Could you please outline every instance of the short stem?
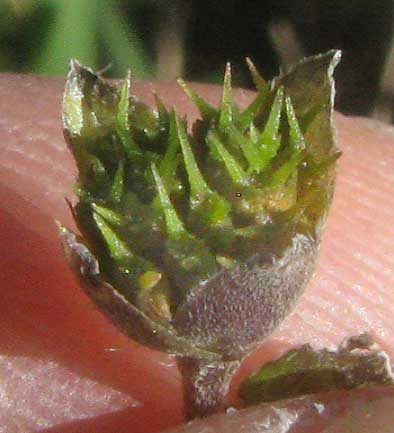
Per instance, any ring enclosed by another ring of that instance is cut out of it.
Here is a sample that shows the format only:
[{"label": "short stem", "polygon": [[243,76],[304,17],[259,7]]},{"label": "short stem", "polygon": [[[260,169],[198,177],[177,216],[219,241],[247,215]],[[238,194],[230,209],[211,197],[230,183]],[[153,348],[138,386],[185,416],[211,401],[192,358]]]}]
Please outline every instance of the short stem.
[{"label": "short stem", "polygon": [[187,419],[192,419],[198,417],[204,417],[214,413],[224,411],[226,407],[226,396],[232,379],[241,362],[239,361],[215,362],[192,358],[179,358],[178,363],[183,377],[184,399]]}]

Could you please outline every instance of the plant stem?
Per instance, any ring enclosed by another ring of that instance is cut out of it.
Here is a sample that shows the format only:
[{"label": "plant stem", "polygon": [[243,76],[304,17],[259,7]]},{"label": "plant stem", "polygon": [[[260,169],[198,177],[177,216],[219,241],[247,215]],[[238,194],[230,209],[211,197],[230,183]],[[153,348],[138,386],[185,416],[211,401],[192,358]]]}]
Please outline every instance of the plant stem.
[{"label": "plant stem", "polygon": [[189,420],[198,417],[204,417],[217,412],[223,412],[226,408],[226,396],[232,379],[241,362],[239,361],[229,361],[225,362],[217,361],[209,361],[193,358],[178,358],[178,365],[183,377],[184,401],[186,416]]}]

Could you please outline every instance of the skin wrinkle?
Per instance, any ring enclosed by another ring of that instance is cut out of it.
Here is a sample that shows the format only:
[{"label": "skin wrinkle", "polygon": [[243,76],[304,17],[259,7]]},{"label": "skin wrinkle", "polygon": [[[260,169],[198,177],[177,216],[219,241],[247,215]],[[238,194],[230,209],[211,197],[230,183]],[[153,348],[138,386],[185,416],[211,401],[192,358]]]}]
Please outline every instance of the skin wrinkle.
[{"label": "skin wrinkle", "polygon": [[[353,248],[361,249],[360,235],[374,236],[376,240],[369,254],[373,254],[380,244],[389,258],[394,257],[393,247],[385,223],[393,219],[393,210],[389,207],[390,192],[385,184],[384,169],[390,177],[393,159],[386,155],[393,152],[394,135],[392,129],[377,139],[375,134],[381,127],[364,126],[364,121],[337,115],[338,143],[344,153],[341,158],[336,196],[323,242],[317,273],[296,310],[265,344],[250,357],[242,368],[237,380],[267,359],[277,356],[295,345],[310,342],[319,347],[337,343],[345,336],[365,330],[366,323],[355,314],[344,301],[347,291],[354,284],[361,284],[360,292],[369,300],[386,299],[391,303],[392,285],[389,274],[378,275],[378,266],[366,268],[363,259],[355,260]],[[20,342],[16,346],[40,344],[65,367],[74,369],[84,378],[89,369],[93,378],[128,393],[144,404],[143,409],[118,416],[127,419],[133,433],[151,431],[181,420],[179,375],[168,357],[159,355],[121,337],[82,294],[70,275],[58,288],[38,289],[39,298],[45,296],[45,303],[35,298],[33,290],[28,289],[29,284],[36,284],[34,277],[28,277],[17,266],[13,277],[8,271],[7,284],[13,283],[18,290],[3,298],[3,303],[22,308],[17,318],[25,327],[40,324],[45,327],[59,316],[65,321],[63,327],[57,324],[43,336],[40,326],[25,337],[11,328],[10,337]],[[0,171],[3,184],[10,178],[7,194],[0,189],[2,203],[9,203],[9,212],[5,216],[15,225],[14,219],[27,226],[33,222],[32,233],[37,230],[44,234],[47,249],[51,254],[58,242],[56,231],[50,225],[54,213],[68,225],[70,218],[62,197],[70,195],[69,180],[75,171],[63,141],[60,126],[60,109],[61,91],[64,81],[60,79],[46,81],[42,78],[29,77],[30,85],[22,85],[23,78],[7,75],[0,78],[0,102],[2,143],[0,147]],[[48,168],[49,179],[57,185],[55,190],[50,189],[45,197],[41,197],[38,191],[43,178],[33,177],[23,178],[4,169],[5,159],[13,155],[3,153],[9,145],[22,149],[33,149],[32,141],[25,140],[16,124],[24,124],[30,137],[39,135],[42,127],[42,138],[34,142],[37,153],[56,162]],[[383,312],[374,313],[356,293],[352,292],[351,297],[355,297],[370,317],[369,327],[374,326],[377,339],[392,355],[394,351],[392,342],[393,326],[390,314],[381,322]],[[191,106],[186,96],[166,84],[159,84],[159,93],[171,106],[175,101],[180,112]],[[67,272],[64,261],[57,247],[50,267],[58,274]],[[360,161],[378,160],[375,165],[382,174],[375,177],[371,165],[371,172],[356,174],[366,165]],[[359,193],[358,179],[370,190],[380,191],[367,197],[367,203],[357,197]],[[143,84],[135,89],[153,103],[152,84]],[[65,302],[64,308],[58,305],[55,313],[44,319],[45,308],[55,302]],[[10,244],[16,240],[11,237],[9,241],[14,262],[24,250]],[[211,102],[216,103],[220,98],[220,92],[216,89],[208,95]],[[92,422],[86,429],[75,427],[73,431],[95,431],[99,427]],[[374,256],[375,265],[389,263],[379,254]],[[245,104],[252,93],[240,91]],[[111,420],[119,428],[107,429],[106,433],[120,430],[123,425]],[[36,261],[25,259],[25,267],[32,266]],[[60,335],[66,342],[50,343]],[[146,372],[154,375],[154,379],[147,383]],[[101,353],[109,347],[115,347],[118,351]],[[364,133],[373,145],[369,146],[362,138]],[[27,409],[34,396],[26,396]],[[1,260],[0,264],[10,267],[12,262]],[[57,161],[61,161],[62,172],[56,170]],[[43,223],[37,224],[37,208]],[[349,263],[349,269],[342,270],[343,262]],[[7,315],[2,316],[7,327],[9,319]],[[197,90],[209,88],[205,86],[194,86]],[[34,247],[32,254],[36,257],[38,250]],[[20,109],[28,103],[29,110]],[[39,122],[44,114],[48,120]],[[43,86],[40,95],[37,85]],[[157,420],[156,427],[148,427]],[[39,313],[34,313],[33,308],[38,308]],[[144,419],[147,426],[140,426]],[[192,117],[197,115],[193,107]],[[350,321],[342,324],[342,319]]]},{"label": "skin wrinkle", "polygon": [[60,176],[65,178],[70,175],[69,171],[65,169],[63,165],[59,163],[54,162],[52,157],[46,155],[41,157],[37,155],[31,154],[26,154],[25,149],[21,148],[13,148],[8,151],[9,156],[12,158],[13,154],[22,157],[21,160],[22,161],[27,158],[26,165],[33,163],[46,169],[46,167],[50,164],[53,171],[62,175]]},{"label": "skin wrinkle", "polygon": [[[331,312],[335,324],[333,331],[337,332],[338,327],[342,328],[346,327],[348,332],[354,334],[356,331],[360,333],[366,331],[374,335],[379,335],[382,337],[389,335],[393,332],[393,326],[390,327],[389,320],[387,320],[387,313],[374,311],[374,316],[371,318],[365,317],[365,315],[359,316],[359,310],[368,308],[368,311],[371,311],[371,305],[368,305],[370,300],[367,300],[366,305],[360,305],[360,296],[355,302],[350,299],[350,295],[351,288],[347,286],[343,294],[336,301],[342,301],[345,305]],[[392,347],[389,342],[382,342],[382,347],[389,352],[392,351]],[[342,286],[342,280],[334,277],[334,285],[335,283],[335,279],[338,286]],[[343,296],[345,292],[347,296]],[[390,311],[389,318],[392,313]],[[345,337],[346,333],[342,336]]]},{"label": "skin wrinkle", "polygon": [[[288,401],[277,402],[273,406],[265,405],[249,408],[239,411],[232,411],[226,415],[217,415],[206,420],[196,420],[186,425],[171,430],[172,433],[225,433],[229,432],[256,433],[289,433],[306,433],[305,425],[308,432],[322,432],[325,426],[324,419],[337,418],[326,431],[334,433],[358,431],[361,425],[368,425],[367,432],[376,424],[380,427],[375,428],[376,433],[389,431],[385,428],[392,421],[391,410],[393,403],[391,399],[394,392],[382,392],[382,390],[373,390],[372,392],[360,390],[353,393],[353,401],[350,397],[352,392],[341,392],[339,396],[334,393],[301,398]],[[353,415],[357,418],[357,429],[352,431],[351,427],[345,430],[334,427]],[[378,423],[370,416],[368,410],[373,406],[379,413]],[[383,406],[384,410],[379,409]],[[363,411],[364,406],[367,410]]]},{"label": "skin wrinkle", "polygon": [[[359,295],[359,299],[358,302],[355,302],[355,298],[352,299],[352,286],[347,285],[346,296],[345,302],[348,306],[349,310],[351,310],[356,318],[356,322],[365,323],[365,330],[371,333],[376,334],[378,329],[387,328],[386,324],[387,320],[385,320],[386,315],[384,309],[388,313],[390,313],[389,310],[383,308],[383,306],[380,306],[381,310],[380,312],[375,311],[375,315],[373,321],[366,313],[367,309],[370,310],[371,306],[370,300],[364,296]],[[367,302],[363,302],[364,299]]]},{"label": "skin wrinkle", "polygon": [[[376,155],[371,155],[371,157],[375,159],[374,164],[368,163],[368,161],[356,161],[356,166],[349,170],[349,174],[352,174],[355,178],[357,175],[356,167],[358,170],[358,177],[360,177],[360,173],[362,173],[362,176],[368,177],[370,176],[374,178],[377,177],[384,182],[391,181],[394,179],[393,173],[387,173],[383,174],[383,173],[375,169],[377,164],[383,161],[385,162],[385,164],[394,162],[394,158],[391,158],[390,152],[386,155],[380,152],[376,152]],[[389,152],[390,150],[388,147],[387,151]]]},{"label": "skin wrinkle", "polygon": [[[389,281],[393,278],[392,268],[390,268],[390,262],[389,257],[383,254],[378,254],[377,252],[376,257],[380,258],[380,261],[364,258],[363,256],[359,257],[354,257],[354,261],[358,266],[357,270],[356,272],[363,276],[363,281],[368,280],[368,282],[374,282],[376,288],[381,287],[384,289],[386,285],[382,281],[382,275]],[[354,243],[361,248],[366,245],[361,244],[354,239],[344,236],[344,239]],[[336,244],[335,248],[342,252],[346,252],[346,249]],[[388,299],[394,300],[394,294],[391,295],[389,291],[387,291]],[[351,271],[354,272],[354,266],[351,266]],[[350,265],[346,263],[342,265],[350,267]],[[369,252],[375,252],[372,248]]]},{"label": "skin wrinkle", "polygon": [[[82,341],[83,345],[82,347],[78,348],[78,343],[76,344],[77,341],[81,339],[81,333],[83,336],[83,331],[82,333],[80,332],[84,329],[90,334],[92,329],[93,330],[97,328],[97,320],[96,323],[95,323],[88,320],[83,324],[84,328],[81,328],[78,332],[77,340],[76,341],[74,337],[72,335],[68,344],[66,340],[62,343],[76,351],[83,349],[83,346],[85,346],[89,347],[90,346],[94,346],[94,340],[88,341],[90,340],[85,340],[82,337]],[[134,354],[132,350],[129,354],[128,351],[131,349],[136,345],[128,343],[127,348],[128,346],[128,350],[118,354],[115,358],[113,353],[109,357],[107,356],[105,357],[109,360],[111,358],[113,359],[130,358],[131,361],[136,355]],[[57,316],[63,318],[61,324],[62,322],[66,330],[67,328],[67,318],[68,312],[76,308],[74,307],[76,306],[70,308],[66,308],[60,304],[57,309],[61,312],[61,316]],[[115,333],[108,326],[105,328],[107,333],[109,331],[109,337],[112,342],[116,342],[120,338],[115,338],[113,334]],[[91,354],[93,360],[94,360],[93,364],[95,364],[97,370],[97,362],[101,362],[99,360],[101,356],[99,353],[93,353],[95,354]],[[149,365],[149,360],[146,356],[142,355],[141,354],[140,358],[143,359],[145,364]],[[50,330],[50,334],[48,335],[51,339],[51,333],[55,332],[55,337],[57,332],[57,334],[59,334],[59,330],[54,329],[56,330]],[[129,374],[129,377],[133,378],[135,373],[134,374],[132,369]],[[44,345],[44,347],[48,347],[45,343],[45,338],[43,341],[41,335],[40,339]],[[114,384],[114,378],[116,375],[113,371],[111,380]],[[68,295],[72,297],[71,298],[70,302],[72,306],[73,303],[72,292]],[[174,382],[173,376],[169,382],[168,386],[171,386],[171,382]],[[101,376],[101,380],[105,380],[102,373],[98,375]],[[77,356],[77,359],[80,354],[76,353],[74,354],[73,357]],[[3,325],[6,318],[2,315]],[[125,369],[121,363],[118,368],[121,367],[119,368]],[[96,310],[95,314],[96,316],[100,316],[100,315]],[[49,338],[49,347],[53,347],[52,346]],[[174,374],[174,370],[171,371],[172,377]],[[151,379],[154,380],[155,376],[154,374]],[[163,376],[163,371],[160,372],[161,376]],[[158,390],[160,391],[160,386],[158,386]],[[18,308],[20,308],[19,302],[18,304]],[[138,370],[138,366],[137,365],[134,369],[137,368]],[[169,401],[171,401],[171,397],[169,397]],[[26,287],[28,287],[28,284],[25,284]],[[63,340],[66,337],[62,336]],[[66,319],[66,322],[64,322],[64,319]],[[44,327],[45,325],[45,319],[44,321]],[[104,338],[104,342],[106,339],[108,338]],[[81,365],[82,367],[83,365],[83,361]],[[88,315],[87,320],[89,317]],[[51,301],[54,302],[54,300]],[[86,301],[85,304],[87,304]],[[102,335],[101,338],[103,338]],[[67,396],[64,397],[67,398]],[[111,334],[112,331],[112,336]],[[44,381],[45,383],[45,378]],[[127,386],[126,389],[127,391]],[[146,402],[146,397],[145,400]]]},{"label": "skin wrinkle", "polygon": [[[335,309],[336,311],[336,301],[335,296],[332,296],[331,299],[324,298],[317,296],[313,296],[309,297],[307,305],[308,311],[311,311],[311,319],[310,323],[315,324],[320,321],[325,324],[324,329],[318,331],[330,335],[336,329],[337,325],[335,318],[336,318]],[[306,320],[305,315],[301,320]]]},{"label": "skin wrinkle", "polygon": [[[89,379],[80,377],[74,373],[70,372],[53,362],[48,363],[41,360],[35,360],[24,357],[13,357],[1,355],[0,360],[0,370],[4,374],[9,376],[9,383],[2,393],[0,400],[0,424],[5,424],[14,411],[18,411],[20,431],[26,431],[33,427],[46,428],[53,426],[53,419],[57,417],[66,421],[75,418],[82,419],[94,416],[102,411],[103,407],[110,407],[115,411],[131,406],[135,406],[139,403],[126,395],[96,383]],[[43,386],[37,381],[36,377],[41,375],[43,370],[47,376],[52,378],[53,384],[52,391],[46,396],[38,391]],[[23,394],[31,389],[38,393],[34,409],[29,410],[23,406]],[[70,398],[65,402],[55,395],[67,394]],[[78,401],[79,415],[71,409]],[[97,394],[102,396],[98,399]]]},{"label": "skin wrinkle", "polygon": [[[368,298],[373,296],[372,291],[368,292],[369,296],[363,292],[360,292],[356,298],[353,300],[356,302],[350,302],[350,295],[352,291],[353,284],[347,283],[343,289],[342,289],[340,294],[338,294],[337,299],[332,303],[338,302],[342,296],[343,298],[342,302],[353,305],[358,308],[363,304],[363,299],[373,306],[378,307],[380,311],[376,310],[374,314],[378,316],[382,316],[386,319],[386,323],[389,324],[390,312],[392,311],[392,307],[388,307],[387,304],[377,304]],[[343,278],[343,273],[340,277],[338,274],[330,275],[331,280],[336,283],[339,288],[344,286],[343,281],[349,280],[349,278]],[[345,263],[338,263],[338,266],[345,266]],[[351,269],[347,268],[344,273],[345,273]],[[347,296],[343,296],[345,292]],[[380,286],[376,286],[375,290],[376,289]],[[351,279],[354,280],[354,278]]]},{"label": "skin wrinkle", "polygon": [[[62,141],[60,135],[56,141],[50,138],[54,131],[58,136],[59,132],[59,121],[53,124],[57,126],[50,130],[48,129],[45,123],[38,126],[36,124],[28,125],[22,125],[18,128],[13,127],[8,129],[6,125],[0,128],[0,133],[4,134],[7,138],[7,145],[8,151],[19,149],[22,150],[27,147],[32,149],[34,145],[39,145],[43,144],[49,149],[49,154],[42,155],[45,160],[50,158],[50,154],[60,154],[64,157],[63,164],[63,168],[69,170],[73,167],[73,161],[70,154],[64,145],[64,141]],[[27,138],[28,144],[26,144],[26,137],[25,135],[26,127],[29,131],[29,135]],[[13,122],[13,119],[6,119],[7,122]],[[64,160],[68,162],[64,166]],[[39,131],[34,131],[37,127]],[[42,132],[43,129],[46,132]]]},{"label": "skin wrinkle", "polygon": [[[322,320],[322,316],[317,314],[317,312],[313,312],[312,314],[309,314],[302,318],[303,321],[308,321],[309,325],[316,328],[319,335],[322,331],[328,336],[327,339],[328,340],[330,333],[326,327],[326,321]],[[356,322],[352,316],[346,316],[346,319],[340,320],[341,333],[343,333],[343,339],[347,333],[343,331],[346,329],[350,331],[350,332],[354,333],[356,328]],[[334,314],[335,304],[336,303],[332,303],[327,313],[329,315],[331,323],[334,318],[338,317]],[[338,339],[338,318],[334,323],[331,333],[335,333]],[[340,308],[342,312],[346,313],[346,306]],[[320,330],[324,327],[324,331]],[[322,323],[325,326],[321,326]]]},{"label": "skin wrinkle", "polygon": [[[342,216],[344,221],[348,223],[350,222],[354,223],[358,222],[358,225],[360,225],[360,229],[364,229],[373,227],[377,231],[381,230],[382,222],[386,220],[390,221],[390,211],[387,219],[385,215],[381,215],[383,212],[378,205],[373,209],[378,213],[380,213],[380,217],[377,221],[371,221],[373,218],[368,219],[366,212],[372,211],[363,203],[358,203],[358,207],[351,216],[347,213],[345,209],[338,212],[338,216]],[[379,241],[384,242],[387,238],[379,234]],[[347,207],[344,200],[342,205]],[[364,233],[367,238],[369,233]],[[351,199],[351,197],[348,198]]]},{"label": "skin wrinkle", "polygon": [[304,303],[301,306],[303,313],[295,315],[289,316],[288,321],[277,330],[274,333],[270,338],[276,339],[280,339],[281,342],[287,349],[293,345],[300,345],[313,340],[316,342],[319,348],[333,343],[333,341],[342,339],[346,336],[341,323],[341,328],[340,332],[336,326],[332,333],[328,333],[325,327],[320,326],[320,320],[317,321],[313,311],[309,311],[304,310],[312,304]]},{"label": "skin wrinkle", "polygon": [[[347,303],[346,298],[342,295],[346,294],[347,286],[343,287],[344,278],[338,276],[338,272],[333,276],[329,277],[332,282],[336,282],[338,287],[341,287],[341,291],[336,293],[331,289],[324,292],[324,299],[328,307],[329,314],[332,318],[335,324],[331,335],[335,334],[338,338],[347,336],[345,331],[338,332],[338,328],[346,328],[348,332],[355,333],[357,331],[362,332],[365,327],[365,323],[355,320],[355,316],[343,314],[343,302]],[[322,298],[317,290],[310,288],[301,302],[300,309],[305,312],[299,317],[304,323],[309,323],[313,328],[317,328],[320,339],[322,334],[330,335],[326,330],[326,321],[322,320],[322,316],[314,314],[316,310],[311,306],[315,303],[322,304]],[[385,316],[386,327],[390,328],[389,324],[391,315]],[[392,352],[393,349],[388,343],[386,349]],[[283,324],[283,331],[286,332],[290,330]],[[329,339],[324,343],[326,344],[330,342]],[[341,266],[340,262],[336,268]],[[290,332],[296,332],[291,329]],[[369,325],[368,330],[372,327]]]},{"label": "skin wrinkle", "polygon": [[[375,311],[373,318],[367,316],[363,313],[357,322],[364,324],[365,330],[371,332],[375,332],[377,328],[382,330],[386,329],[390,329],[387,319],[387,315],[393,314],[390,310],[379,305],[380,311]],[[367,308],[369,312],[374,306],[370,301],[371,300],[362,296],[357,292],[358,298],[356,301],[357,296],[352,299],[352,286],[347,286],[346,298],[344,301],[353,311],[354,316],[357,317],[358,312],[365,312]]]},{"label": "skin wrinkle", "polygon": [[[341,180],[345,186],[361,195],[357,198],[361,203],[365,202],[365,198],[369,198],[369,197],[381,199],[388,198],[393,190],[390,185],[386,176],[378,176],[380,175],[372,176],[364,176],[361,180],[359,174],[357,177],[357,172],[349,170],[349,178]],[[382,182],[381,189],[377,191],[370,187],[363,188],[363,181],[368,180],[376,180]],[[365,169],[361,168],[357,169],[365,174]]]},{"label": "skin wrinkle", "polygon": [[[379,252],[375,256],[380,260],[376,261],[372,259],[370,260],[362,255],[358,257],[353,254],[350,262],[357,265],[356,272],[365,276],[365,279],[377,282],[377,284],[382,285],[382,276],[388,277],[386,281],[390,282],[393,273],[390,269],[390,257]],[[343,234],[344,240],[348,240],[350,242],[354,242],[355,246],[352,250],[365,247],[366,245],[351,237],[344,236]],[[337,243],[332,242],[333,247],[342,252],[347,252],[347,249]],[[352,264],[352,272],[354,272],[354,267]],[[382,271],[382,269],[387,269],[387,272]],[[383,281],[383,287],[387,286]],[[373,248],[370,252],[374,252]],[[391,296],[389,292],[387,296]],[[342,235],[338,233],[338,235]]]},{"label": "skin wrinkle", "polygon": [[[364,308],[366,304],[370,308],[376,308],[380,310],[374,310],[377,319],[379,317],[381,321],[387,321],[387,317],[392,313],[393,309],[393,305],[388,305],[385,303],[375,302],[375,296],[369,294],[367,295],[363,289],[366,285],[354,284],[346,284],[346,297],[344,301],[358,308]],[[352,296],[353,291],[356,295],[353,300],[351,300]],[[342,279],[333,277],[338,280],[338,286]],[[356,290],[356,287],[361,287],[361,289]]]},{"label": "skin wrinkle", "polygon": [[[41,180],[46,183],[48,182],[48,178],[47,173],[43,172],[39,175],[35,173],[31,173],[31,168],[26,166],[22,167],[14,162],[11,164],[7,164],[7,161],[2,164],[4,169],[8,170],[13,173],[28,180]],[[61,182],[56,182],[55,178],[54,180],[55,182],[46,187],[47,189],[40,193],[46,194],[50,193],[51,194],[58,194],[62,192],[63,188]],[[73,182],[70,179],[70,186]],[[54,184],[58,183],[58,188]],[[41,167],[37,164],[40,169]]]},{"label": "skin wrinkle", "polygon": [[[376,199],[380,201],[380,210],[381,212],[390,216],[390,209],[387,209],[383,206],[384,200],[390,198],[390,190],[386,191],[376,191],[369,189],[364,189],[361,184],[356,185],[352,182],[352,178],[347,180],[343,183],[356,194],[355,200],[360,207],[358,217],[362,217],[361,207],[369,209],[368,205],[372,202],[376,203]],[[345,196],[341,199],[344,200]],[[383,189],[385,188],[383,185]]]}]

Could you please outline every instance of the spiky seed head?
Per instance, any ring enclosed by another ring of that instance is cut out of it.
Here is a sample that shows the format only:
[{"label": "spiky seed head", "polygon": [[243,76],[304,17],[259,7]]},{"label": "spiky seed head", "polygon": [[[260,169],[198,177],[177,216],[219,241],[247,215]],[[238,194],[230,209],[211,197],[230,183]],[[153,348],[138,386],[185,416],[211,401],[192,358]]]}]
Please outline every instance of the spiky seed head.
[{"label": "spiky seed head", "polygon": [[331,199],[333,187],[333,162],[337,154],[331,128],[333,82],[332,71],[338,60],[336,51],[322,56],[306,60],[287,75],[266,84],[249,59],[248,64],[258,91],[250,105],[242,110],[237,105],[231,90],[231,66],[226,66],[221,103],[216,109],[180,79],[180,84],[199,109],[202,119],[190,133],[186,121],[173,110],[169,111],[159,97],[155,96],[157,111],[152,110],[133,96],[130,72],[120,89],[113,87],[92,71],[74,62],[70,70],[63,101],[63,121],[65,136],[79,168],[79,202],[72,210],[83,237],[79,238],[62,227],[61,233],[68,256],[81,278],[88,293],[126,333],[143,342],[174,353],[209,359],[237,359],[247,353],[262,339],[266,337],[289,312],[312,273],[321,231]]}]

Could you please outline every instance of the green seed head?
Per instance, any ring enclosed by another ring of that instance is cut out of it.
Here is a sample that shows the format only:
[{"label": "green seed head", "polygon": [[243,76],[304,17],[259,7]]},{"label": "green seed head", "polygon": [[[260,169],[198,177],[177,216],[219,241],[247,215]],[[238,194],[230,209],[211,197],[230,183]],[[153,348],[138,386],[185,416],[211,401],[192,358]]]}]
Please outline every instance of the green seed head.
[{"label": "green seed head", "polygon": [[83,237],[79,239],[62,227],[62,235],[68,256],[80,275],[89,294],[129,336],[164,350],[205,358],[235,359],[241,357],[271,332],[288,313],[311,275],[322,225],[325,221],[333,190],[333,166],[338,154],[333,141],[331,123],[332,101],[332,70],[338,61],[338,52],[330,52],[323,56],[306,60],[289,73],[269,83],[265,83],[249,59],[248,63],[258,91],[250,105],[241,110],[232,96],[230,64],[226,66],[221,103],[217,109],[202,99],[184,81],[179,83],[200,111],[201,119],[190,134],[186,121],[173,110],[169,111],[156,95],[156,110],[141,103],[133,96],[130,73],[120,88],[115,88],[90,70],[72,61],[63,101],[63,122],[66,139],[74,155],[79,171],[78,187],[79,201],[72,211]]}]

